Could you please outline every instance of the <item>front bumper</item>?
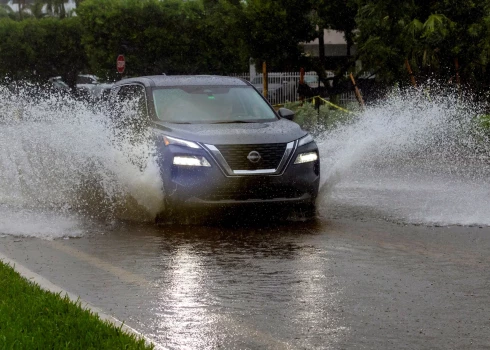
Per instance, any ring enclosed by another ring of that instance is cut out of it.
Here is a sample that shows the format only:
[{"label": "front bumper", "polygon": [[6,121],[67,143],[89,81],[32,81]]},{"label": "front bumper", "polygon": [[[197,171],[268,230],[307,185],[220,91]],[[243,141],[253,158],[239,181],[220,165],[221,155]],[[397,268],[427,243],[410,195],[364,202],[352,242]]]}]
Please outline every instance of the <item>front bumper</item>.
[{"label": "front bumper", "polygon": [[[240,206],[264,204],[309,203],[313,202],[318,194],[320,165],[319,160],[312,162],[300,164],[293,164],[298,154],[313,151],[319,152],[314,142],[298,147],[295,141],[294,146],[290,151],[287,158],[276,171],[263,174],[251,172],[247,174],[235,173],[223,167],[223,163],[209,145],[201,145],[203,149],[196,149],[175,145],[165,146],[157,142],[157,160],[164,186],[165,199],[170,206],[183,207],[217,207]],[[211,165],[211,167],[178,166],[173,164],[174,155],[189,155],[205,157]]]}]

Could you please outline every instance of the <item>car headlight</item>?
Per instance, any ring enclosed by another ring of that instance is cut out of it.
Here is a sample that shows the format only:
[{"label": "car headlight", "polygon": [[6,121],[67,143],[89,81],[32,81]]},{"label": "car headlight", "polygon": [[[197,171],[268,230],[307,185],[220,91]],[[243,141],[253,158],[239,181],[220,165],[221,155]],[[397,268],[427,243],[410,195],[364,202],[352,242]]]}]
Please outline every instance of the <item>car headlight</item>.
[{"label": "car headlight", "polygon": [[299,164],[311,162],[318,160],[318,153],[315,151],[311,151],[313,152],[307,152],[299,154],[296,159],[294,163],[295,164]]},{"label": "car headlight", "polygon": [[171,145],[175,145],[187,147],[195,149],[199,149],[201,148],[197,143],[190,141],[180,139],[164,135],[163,134],[163,139],[165,146]]},{"label": "car headlight", "polygon": [[309,134],[307,134],[307,135],[300,139],[299,138],[298,147],[301,146],[302,146],[314,141],[313,137]]},{"label": "car headlight", "polygon": [[184,166],[190,166],[207,167],[211,167],[211,165],[206,158],[201,156],[183,155],[177,155],[179,156],[174,156],[173,160],[173,164],[175,165]]}]

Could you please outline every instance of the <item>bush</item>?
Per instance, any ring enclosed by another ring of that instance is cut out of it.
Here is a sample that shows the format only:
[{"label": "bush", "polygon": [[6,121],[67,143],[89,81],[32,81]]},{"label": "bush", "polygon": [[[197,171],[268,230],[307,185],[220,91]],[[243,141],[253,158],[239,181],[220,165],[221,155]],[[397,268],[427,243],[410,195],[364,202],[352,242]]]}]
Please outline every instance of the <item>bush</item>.
[{"label": "bush", "polygon": [[224,74],[247,69],[248,58],[242,58],[243,48],[236,34],[238,9],[224,1],[220,1],[211,9],[207,10],[202,2],[192,1],[186,2],[179,0],[84,0],[77,11],[85,29],[83,36],[83,43],[89,59],[91,70],[97,75],[118,78],[116,71],[116,57],[120,54],[124,54],[126,59],[126,76],[162,74],[178,74],[215,73]]},{"label": "bush", "polygon": [[81,34],[82,30],[79,18],[73,17],[64,19],[49,18],[39,19],[28,19],[21,21],[14,21],[8,18],[0,18],[0,76],[7,77],[16,80],[24,79],[34,81],[46,82],[49,77],[56,76],[62,76],[66,83],[74,87],[77,74],[86,67],[86,58],[81,43]]}]

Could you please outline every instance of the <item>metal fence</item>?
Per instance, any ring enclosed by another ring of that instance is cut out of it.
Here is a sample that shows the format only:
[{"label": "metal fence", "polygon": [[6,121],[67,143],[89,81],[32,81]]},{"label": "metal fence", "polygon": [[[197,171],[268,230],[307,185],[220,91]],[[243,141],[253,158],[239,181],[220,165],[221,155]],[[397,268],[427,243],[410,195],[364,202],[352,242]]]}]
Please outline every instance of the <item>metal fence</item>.
[{"label": "metal fence", "polygon": [[[297,88],[300,77],[300,72],[268,72],[268,98],[271,103],[275,105],[291,102],[299,101],[299,95],[297,92]],[[251,78],[249,73],[236,73],[229,76],[232,76],[242,78],[249,81],[262,93],[263,88],[263,77],[261,73]],[[312,88],[320,86],[320,81],[316,72],[305,72],[305,82]],[[345,106],[352,102],[357,102],[354,90],[340,94],[339,104]],[[335,75],[331,72],[327,72],[327,77],[332,77]]]}]

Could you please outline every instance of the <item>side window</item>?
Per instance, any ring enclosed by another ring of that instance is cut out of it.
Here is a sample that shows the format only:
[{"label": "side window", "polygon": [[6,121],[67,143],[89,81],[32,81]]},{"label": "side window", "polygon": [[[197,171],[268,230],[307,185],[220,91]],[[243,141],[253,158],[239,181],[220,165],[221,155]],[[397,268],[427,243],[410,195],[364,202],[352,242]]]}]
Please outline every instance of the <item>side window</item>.
[{"label": "side window", "polygon": [[115,107],[113,111],[115,117],[114,124],[121,132],[135,141],[144,135],[146,129],[149,124],[149,119],[147,107],[146,91],[143,86],[134,84],[132,85],[123,85],[115,93]]},{"label": "side window", "polygon": [[144,87],[139,85],[125,85],[120,87],[119,91],[117,91],[116,96],[117,103],[120,104],[121,112],[132,115],[134,117],[142,118],[144,119],[148,117],[147,105],[146,100],[146,93]]}]

